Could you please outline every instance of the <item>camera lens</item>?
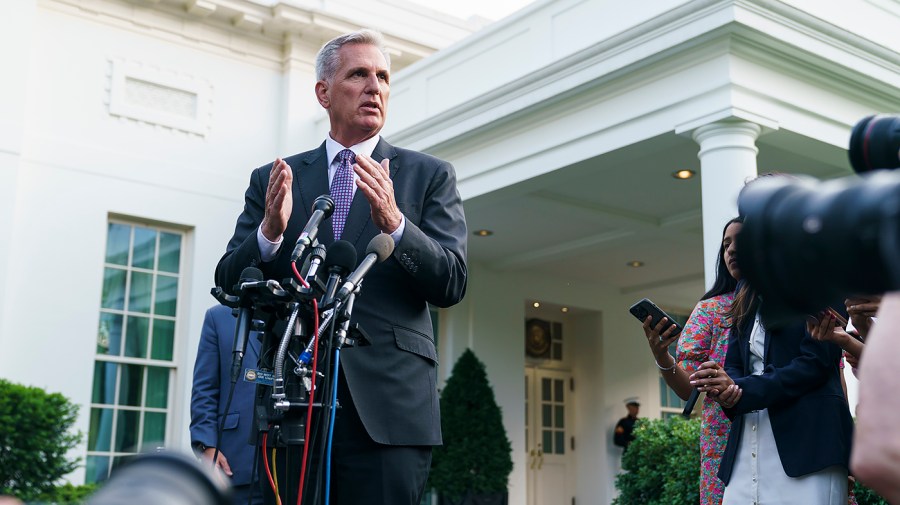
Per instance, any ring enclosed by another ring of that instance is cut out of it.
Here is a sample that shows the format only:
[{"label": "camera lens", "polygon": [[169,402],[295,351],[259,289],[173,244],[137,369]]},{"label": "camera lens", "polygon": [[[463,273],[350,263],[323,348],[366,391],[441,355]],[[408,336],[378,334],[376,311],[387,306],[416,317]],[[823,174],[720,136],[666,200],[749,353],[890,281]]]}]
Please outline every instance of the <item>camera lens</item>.
[{"label": "camera lens", "polygon": [[738,204],[745,221],[737,238],[738,262],[742,275],[761,296],[763,316],[770,322],[785,322],[800,315],[815,313],[827,305],[840,303],[850,294],[872,294],[900,288],[900,262],[897,255],[900,243],[900,172],[879,171],[860,177],[851,177],[822,182],[807,177],[771,176],[752,181],[741,192]]},{"label": "camera lens", "polygon": [[900,116],[876,115],[864,117],[852,128],[849,150],[850,163],[857,174],[877,169],[891,169],[900,167]]}]

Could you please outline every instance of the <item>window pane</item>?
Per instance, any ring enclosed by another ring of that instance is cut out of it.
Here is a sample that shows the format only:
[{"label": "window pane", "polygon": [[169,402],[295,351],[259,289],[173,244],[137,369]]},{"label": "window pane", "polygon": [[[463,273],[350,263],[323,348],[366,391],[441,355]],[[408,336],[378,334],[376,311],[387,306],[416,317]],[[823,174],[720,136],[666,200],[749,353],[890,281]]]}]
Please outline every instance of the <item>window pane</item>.
[{"label": "window pane", "polygon": [[102,291],[101,308],[124,310],[125,287],[126,271],[121,269],[111,268],[108,267],[104,269],[104,278]]},{"label": "window pane", "polygon": [[114,452],[137,452],[137,436],[139,428],[139,412],[136,411],[118,410]]},{"label": "window pane", "polygon": [[112,409],[91,408],[91,413],[89,429],[88,446],[88,451],[109,451],[112,431],[113,411]]},{"label": "window pane", "polygon": [[127,316],[126,341],[124,355],[128,357],[132,357],[147,358],[147,352],[149,332],[150,318],[137,316]]},{"label": "window pane", "polygon": [[108,362],[96,361],[94,371],[93,386],[92,403],[101,404],[107,404],[111,405],[115,403],[115,392],[117,364]]},{"label": "window pane", "polygon": [[556,406],[554,410],[555,410],[555,428],[564,428],[564,406]]},{"label": "window pane", "polygon": [[121,351],[122,325],[122,316],[117,314],[105,313],[101,313],[97,337],[97,354],[120,355]]},{"label": "window pane", "polygon": [[93,456],[89,455],[86,459],[86,468],[85,483],[98,483],[106,480],[109,474],[109,466],[110,458],[107,456]]},{"label": "window pane", "polygon": [[552,407],[549,405],[542,405],[542,422],[541,427],[552,427]]},{"label": "window pane", "polygon": [[157,234],[156,230],[140,227],[135,227],[134,232],[134,248],[133,253],[132,266],[140,268],[153,269],[154,265],[154,260],[156,249],[156,238]]},{"label": "window pane", "polygon": [[169,381],[170,372],[169,369],[160,367],[148,367],[147,388],[147,398],[144,406],[155,408],[166,408],[167,404]]},{"label": "window pane", "polygon": [[565,438],[564,432],[558,430],[555,434],[556,441],[555,442],[554,453],[559,454],[565,454],[565,442],[564,438]]},{"label": "window pane", "polygon": [[121,265],[127,265],[130,236],[131,226],[122,224],[110,223],[108,226],[108,230],[106,256],[106,263]]},{"label": "window pane", "polygon": [[668,399],[667,390],[667,386],[663,378],[659,378],[660,395],[661,407],[668,407],[667,397]]},{"label": "window pane", "polygon": [[564,380],[554,380],[554,402],[564,402]]},{"label": "window pane", "polygon": [[548,378],[543,378],[541,386],[542,394],[542,401],[552,401],[551,394],[551,380]]},{"label": "window pane", "polygon": [[178,234],[160,232],[160,245],[158,265],[158,270],[173,273],[178,273],[179,269],[181,240],[181,236]]},{"label": "window pane", "polygon": [[165,438],[165,433],[166,413],[146,412],[144,415],[144,427],[142,441],[142,450],[145,451],[164,446]]},{"label": "window pane", "polygon": [[140,406],[143,381],[143,367],[138,365],[121,365],[121,378],[118,405]]},{"label": "window pane", "polygon": [[134,312],[149,313],[151,304],[152,274],[136,272],[131,271],[131,281],[129,297],[129,303],[128,310]]},{"label": "window pane", "polygon": [[562,344],[554,342],[552,345],[551,350],[552,353],[551,358],[555,360],[563,360],[562,351]]},{"label": "window pane", "polygon": [[553,447],[553,432],[549,430],[542,430],[542,450],[546,453],[552,453]]},{"label": "window pane", "polygon": [[151,357],[153,359],[171,361],[173,358],[173,348],[175,321],[154,319],[153,324],[153,331]]},{"label": "window pane", "polygon": [[178,278],[162,275],[158,275],[157,280],[155,304],[155,314],[174,317],[176,314],[176,303]]}]

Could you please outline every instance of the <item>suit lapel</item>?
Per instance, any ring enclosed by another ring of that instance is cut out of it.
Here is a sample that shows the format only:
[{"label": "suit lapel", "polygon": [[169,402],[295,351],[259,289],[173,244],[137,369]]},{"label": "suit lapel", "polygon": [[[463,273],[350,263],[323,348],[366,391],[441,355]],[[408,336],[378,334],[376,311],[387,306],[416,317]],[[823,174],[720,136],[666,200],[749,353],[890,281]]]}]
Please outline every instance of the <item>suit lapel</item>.
[{"label": "suit lapel", "polygon": [[[321,195],[330,193],[328,181],[328,161],[324,141],[318,149],[311,151],[303,158],[301,166],[294,170],[295,184],[299,186],[302,206],[302,215],[301,228],[308,221],[312,211],[312,206],[316,198]],[[333,242],[333,234],[330,216],[320,224],[318,234],[319,242],[327,244]]]},{"label": "suit lapel", "polygon": [[[371,221],[371,208],[369,203],[364,194],[357,189],[352,202],[342,235],[342,239],[357,245],[360,239],[363,235],[363,231]],[[383,138],[379,140],[372,154],[372,158],[379,163],[384,159],[390,159],[390,177],[393,179],[399,167],[396,161],[397,154],[395,148],[388,144]]]}]

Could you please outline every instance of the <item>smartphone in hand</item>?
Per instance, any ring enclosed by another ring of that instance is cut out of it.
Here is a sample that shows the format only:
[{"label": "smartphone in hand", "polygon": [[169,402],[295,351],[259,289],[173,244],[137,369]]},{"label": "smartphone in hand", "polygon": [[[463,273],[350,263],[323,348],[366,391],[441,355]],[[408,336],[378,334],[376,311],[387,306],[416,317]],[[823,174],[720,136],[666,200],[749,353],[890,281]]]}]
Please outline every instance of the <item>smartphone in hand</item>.
[{"label": "smartphone in hand", "polygon": [[684,329],[670,316],[661,309],[650,300],[645,297],[634,304],[629,308],[629,312],[637,318],[642,324],[648,316],[652,316],[650,327],[653,328],[660,322],[662,318],[667,318],[669,324],[675,324],[676,328],[672,335],[677,335]]}]

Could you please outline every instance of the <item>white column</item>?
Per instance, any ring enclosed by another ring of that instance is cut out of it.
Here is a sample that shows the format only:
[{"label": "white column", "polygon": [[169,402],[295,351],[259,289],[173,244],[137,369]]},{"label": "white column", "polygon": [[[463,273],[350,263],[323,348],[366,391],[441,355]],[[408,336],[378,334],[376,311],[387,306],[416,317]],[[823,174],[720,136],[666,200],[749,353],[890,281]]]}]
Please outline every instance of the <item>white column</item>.
[{"label": "white column", "polygon": [[702,222],[703,226],[705,283],[707,290],[711,287],[715,279],[717,257],[722,237],[722,228],[727,221],[737,215],[737,196],[746,182],[757,176],[757,167],[756,158],[758,151],[755,142],[762,130],[758,124],[742,121],[723,121],[702,126],[693,131],[692,137],[700,146],[699,156],[701,168]]}]

